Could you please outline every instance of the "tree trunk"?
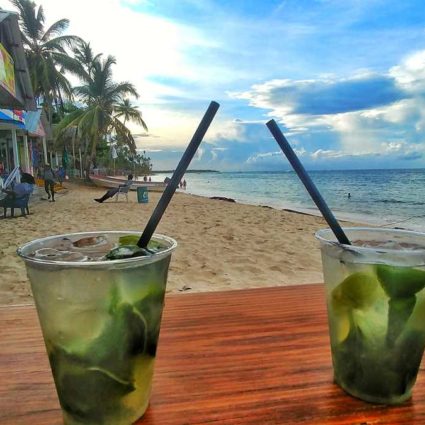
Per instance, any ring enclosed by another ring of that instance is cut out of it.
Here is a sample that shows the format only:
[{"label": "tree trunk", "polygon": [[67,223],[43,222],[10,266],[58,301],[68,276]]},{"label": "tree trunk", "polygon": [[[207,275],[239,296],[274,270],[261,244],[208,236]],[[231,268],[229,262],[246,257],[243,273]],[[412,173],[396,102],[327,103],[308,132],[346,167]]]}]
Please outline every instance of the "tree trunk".
[{"label": "tree trunk", "polygon": [[50,125],[52,125],[52,114],[53,116],[52,109],[52,101],[50,95],[45,94],[45,100],[44,98],[47,108],[47,118]]},{"label": "tree trunk", "polygon": [[87,136],[85,138],[84,154],[84,158],[83,162],[84,164],[85,180],[86,182],[90,181],[90,165],[89,146],[89,140]]}]

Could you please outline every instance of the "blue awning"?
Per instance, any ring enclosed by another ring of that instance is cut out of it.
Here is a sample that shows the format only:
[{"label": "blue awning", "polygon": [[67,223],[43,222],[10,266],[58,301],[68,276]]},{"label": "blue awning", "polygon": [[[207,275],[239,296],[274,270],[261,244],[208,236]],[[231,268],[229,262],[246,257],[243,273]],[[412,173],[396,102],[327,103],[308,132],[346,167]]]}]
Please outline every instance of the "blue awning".
[{"label": "blue awning", "polygon": [[[39,109],[35,111],[30,111],[26,112],[25,119],[25,127],[28,132],[33,134],[35,135],[39,135],[40,129],[40,125],[41,125],[40,121],[42,110],[43,109]],[[45,134],[40,134],[40,136],[44,135]]]}]

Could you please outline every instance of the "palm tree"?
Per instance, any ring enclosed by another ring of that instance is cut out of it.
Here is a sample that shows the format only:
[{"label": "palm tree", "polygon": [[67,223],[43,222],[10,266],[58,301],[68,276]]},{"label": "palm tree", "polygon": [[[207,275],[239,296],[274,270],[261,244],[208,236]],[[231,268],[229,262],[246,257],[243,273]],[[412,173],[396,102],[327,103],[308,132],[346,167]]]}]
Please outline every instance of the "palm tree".
[{"label": "palm tree", "polygon": [[117,108],[130,94],[138,99],[138,94],[134,86],[128,82],[115,83],[112,78],[112,67],[116,62],[115,57],[109,56],[101,62],[98,55],[91,68],[91,75],[86,74],[86,80],[83,85],[74,88],[74,93],[82,102],[86,106],[67,115],[58,125],[56,130],[59,138],[68,127],[77,127],[79,137],[83,139],[86,145],[84,159],[86,174],[86,178],[89,178],[90,160],[94,158],[96,153],[96,148],[99,141],[105,138],[107,134],[115,133],[118,139],[130,147],[131,152],[135,154],[136,148],[134,139],[129,129],[117,118],[116,113]]},{"label": "palm tree", "polygon": [[62,94],[68,97],[72,97],[72,90],[71,86],[63,71],[78,72],[78,62],[66,52],[66,47],[71,47],[81,38],[70,35],[61,35],[69,24],[69,20],[61,19],[55,22],[49,27],[45,29],[45,16],[42,6],[37,7],[32,0],[9,0],[18,9],[20,17],[21,34],[26,51],[27,60],[34,92],[39,102],[43,101],[47,110],[49,121],[52,121],[53,103],[58,108],[58,103],[63,110],[63,103]]},{"label": "palm tree", "polygon": [[91,78],[93,72],[94,64],[100,60],[102,53],[97,54],[95,55],[89,43],[85,42],[84,40],[80,40],[73,49],[74,57],[81,66],[81,70],[77,73],[81,80],[87,80]]},{"label": "palm tree", "polygon": [[146,132],[148,128],[142,117],[142,113],[136,106],[132,105],[130,99],[123,99],[123,101],[117,105],[115,109],[116,113],[115,118],[124,118],[123,124],[125,125],[127,121],[132,121],[138,124],[142,125]]}]

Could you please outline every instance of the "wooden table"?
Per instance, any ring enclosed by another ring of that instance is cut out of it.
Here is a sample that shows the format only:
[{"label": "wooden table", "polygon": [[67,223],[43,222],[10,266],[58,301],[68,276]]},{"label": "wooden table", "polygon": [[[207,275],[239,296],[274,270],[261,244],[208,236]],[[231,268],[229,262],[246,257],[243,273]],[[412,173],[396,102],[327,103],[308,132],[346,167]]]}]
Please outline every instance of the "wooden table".
[{"label": "wooden table", "polygon": [[[369,404],[348,396],[333,383],[324,296],[323,285],[297,286],[209,293],[168,295],[162,328],[151,405],[140,425],[260,425],[325,424],[342,425],[425,424],[425,373],[421,369],[412,400],[399,407],[388,407]],[[0,307],[0,425],[45,425],[62,424],[61,415],[34,307]]]}]

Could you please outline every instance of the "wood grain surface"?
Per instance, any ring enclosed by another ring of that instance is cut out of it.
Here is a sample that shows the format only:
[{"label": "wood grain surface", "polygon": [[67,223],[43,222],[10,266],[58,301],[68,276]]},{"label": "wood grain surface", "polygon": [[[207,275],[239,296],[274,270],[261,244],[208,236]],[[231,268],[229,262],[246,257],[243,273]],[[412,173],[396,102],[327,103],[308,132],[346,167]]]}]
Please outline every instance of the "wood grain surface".
[{"label": "wood grain surface", "polygon": [[[348,396],[332,382],[332,372],[323,286],[319,285],[298,286],[206,293],[171,295],[167,296],[159,347],[151,404],[143,419],[137,423],[143,425],[271,425],[290,424],[362,425],[425,424],[425,378],[422,366],[412,399],[399,407],[389,407],[369,404]],[[58,425],[63,423],[34,306],[0,307],[0,425]]]}]

